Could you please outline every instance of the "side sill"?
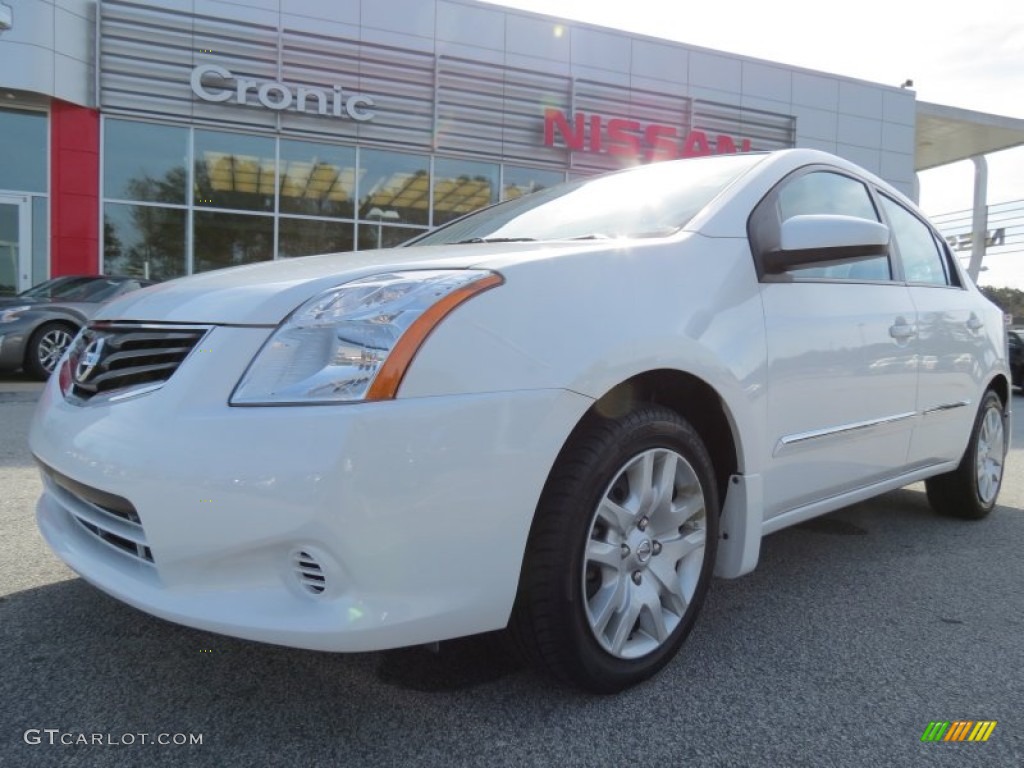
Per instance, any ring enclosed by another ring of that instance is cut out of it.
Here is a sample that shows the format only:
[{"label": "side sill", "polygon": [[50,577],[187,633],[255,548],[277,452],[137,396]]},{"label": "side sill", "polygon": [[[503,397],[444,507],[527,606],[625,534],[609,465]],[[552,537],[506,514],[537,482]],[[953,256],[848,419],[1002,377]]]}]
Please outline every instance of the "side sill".
[{"label": "side sill", "polygon": [[767,535],[827,513],[925,479],[955,469],[959,462],[953,461],[927,466],[902,475],[797,508],[788,511],[764,521],[761,535]]}]

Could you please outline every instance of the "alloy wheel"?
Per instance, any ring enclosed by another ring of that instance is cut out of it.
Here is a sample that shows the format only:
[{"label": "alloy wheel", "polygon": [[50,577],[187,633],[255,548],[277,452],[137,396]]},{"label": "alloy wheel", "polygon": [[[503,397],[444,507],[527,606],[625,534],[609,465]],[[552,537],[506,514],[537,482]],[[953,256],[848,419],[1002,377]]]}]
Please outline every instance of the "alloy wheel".
[{"label": "alloy wheel", "polygon": [[696,471],[682,455],[669,449],[655,448],[639,454],[622,466],[600,501],[591,521],[583,561],[584,607],[590,630],[603,649],[617,658],[632,659],[649,654],[665,643],[683,618],[695,594],[704,559],[707,539],[705,500]]},{"label": "alloy wheel", "polygon": [[1003,419],[999,409],[995,407],[990,407],[986,410],[979,432],[976,456],[977,487],[980,500],[986,505],[993,502],[1000,489],[1006,445]]},{"label": "alloy wheel", "polygon": [[55,328],[43,334],[39,341],[38,348],[38,360],[40,365],[47,373],[51,373],[67,348],[73,340],[73,335],[64,328]]}]

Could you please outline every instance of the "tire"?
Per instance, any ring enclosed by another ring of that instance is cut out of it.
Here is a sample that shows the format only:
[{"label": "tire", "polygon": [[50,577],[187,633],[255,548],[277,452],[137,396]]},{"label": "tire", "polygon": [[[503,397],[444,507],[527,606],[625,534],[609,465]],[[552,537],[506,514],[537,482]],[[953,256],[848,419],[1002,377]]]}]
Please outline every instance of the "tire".
[{"label": "tire", "polygon": [[959,465],[955,470],[926,480],[927,497],[933,509],[943,515],[976,520],[986,517],[995,505],[1001,485],[1007,448],[1004,416],[1005,406],[997,394],[989,389],[982,399],[967,448]]},{"label": "tire", "polygon": [[714,471],[707,451],[695,430],[675,412],[657,405],[643,405],[619,418],[593,418],[580,427],[562,451],[542,493],[526,549],[518,593],[509,627],[511,638],[527,661],[540,670],[595,693],[615,693],[651,677],[670,661],[691,631],[709,586],[717,546],[719,510]]},{"label": "tire", "polygon": [[39,327],[32,335],[27,346],[24,367],[26,373],[39,380],[46,380],[53,371],[57,363],[77,333],[77,329],[71,324],[59,322],[48,322]]}]

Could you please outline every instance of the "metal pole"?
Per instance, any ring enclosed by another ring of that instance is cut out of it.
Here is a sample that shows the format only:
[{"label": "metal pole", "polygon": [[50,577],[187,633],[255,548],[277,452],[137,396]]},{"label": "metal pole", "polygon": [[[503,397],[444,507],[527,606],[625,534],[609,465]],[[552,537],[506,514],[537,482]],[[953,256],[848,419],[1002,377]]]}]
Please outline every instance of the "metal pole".
[{"label": "metal pole", "polygon": [[975,171],[972,226],[972,247],[969,265],[967,270],[970,278],[977,283],[986,249],[987,231],[987,161],[984,155],[977,155],[971,158],[975,166]]}]

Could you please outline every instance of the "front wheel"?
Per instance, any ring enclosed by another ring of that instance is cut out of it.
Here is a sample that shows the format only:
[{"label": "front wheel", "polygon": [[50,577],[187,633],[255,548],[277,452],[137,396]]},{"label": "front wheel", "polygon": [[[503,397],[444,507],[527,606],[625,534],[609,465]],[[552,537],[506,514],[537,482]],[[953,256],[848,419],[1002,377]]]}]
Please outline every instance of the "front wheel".
[{"label": "front wheel", "polygon": [[32,335],[27,346],[24,368],[27,373],[38,380],[46,380],[53,371],[57,363],[73,340],[74,336],[77,331],[75,327],[66,323],[58,322],[51,322],[40,326]]},{"label": "front wheel", "polygon": [[1006,453],[1008,445],[1005,430],[1005,406],[997,394],[989,389],[982,399],[968,446],[958,467],[951,472],[931,478],[926,481],[927,497],[934,510],[942,514],[968,519],[980,519],[988,515],[995,505],[1001,487]]},{"label": "front wheel", "polygon": [[531,532],[510,628],[514,639],[530,661],[545,671],[596,693],[614,693],[651,677],[670,661],[692,629],[709,585],[717,543],[719,508],[712,464],[698,433],[676,413],[662,406],[644,405],[618,419],[592,419],[573,437],[560,456],[544,490]]}]

